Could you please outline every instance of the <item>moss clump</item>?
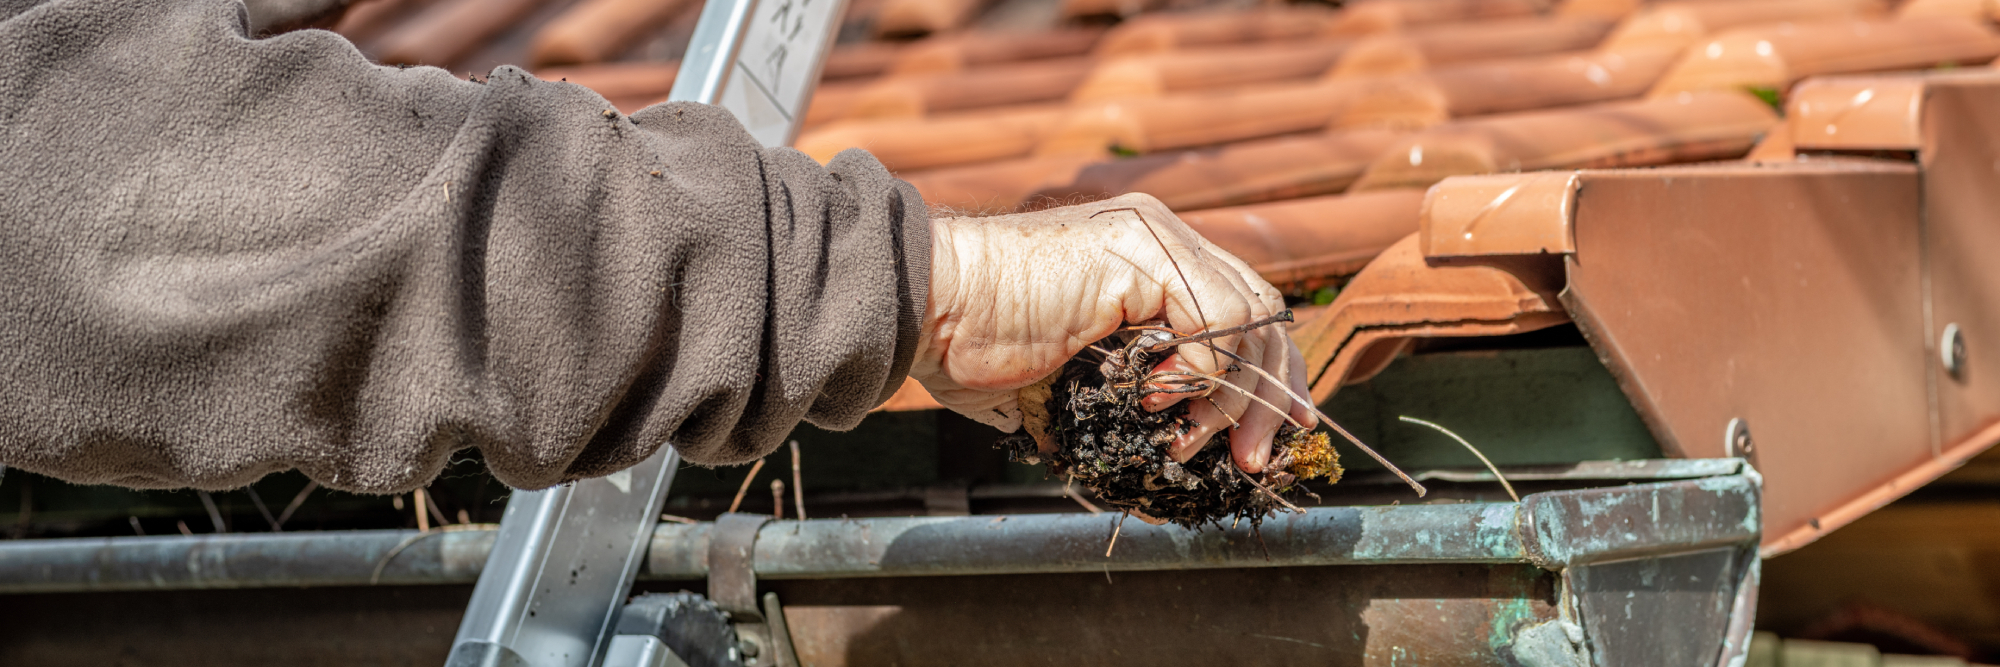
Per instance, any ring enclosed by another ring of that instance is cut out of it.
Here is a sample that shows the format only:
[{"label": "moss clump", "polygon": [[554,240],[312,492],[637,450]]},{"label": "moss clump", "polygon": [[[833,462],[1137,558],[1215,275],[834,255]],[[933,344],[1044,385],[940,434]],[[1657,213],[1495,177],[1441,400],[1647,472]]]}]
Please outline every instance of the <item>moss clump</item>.
[{"label": "moss clump", "polygon": [[[1247,475],[1234,466],[1223,434],[1185,463],[1173,462],[1167,455],[1168,444],[1191,427],[1185,401],[1161,412],[1146,412],[1140,401],[1149,394],[1146,375],[1168,352],[1148,353],[1142,345],[1107,339],[1097,345],[1112,352],[1107,356],[1089,352],[1070,361],[1056,374],[1021,393],[1027,433],[1001,441],[1016,462],[1046,463],[1052,475],[1069,478],[1091,490],[1100,501],[1120,510],[1130,510],[1190,528],[1231,519],[1250,519],[1254,525],[1283,506],[1277,497],[1308,493],[1298,483],[1313,479],[1339,480],[1342,469],[1326,434],[1309,432],[1287,425],[1282,427],[1274,440],[1273,458],[1260,475]],[[1054,451],[1043,455],[1037,442],[1050,442]],[[1250,409],[1268,409],[1254,402]]]}]

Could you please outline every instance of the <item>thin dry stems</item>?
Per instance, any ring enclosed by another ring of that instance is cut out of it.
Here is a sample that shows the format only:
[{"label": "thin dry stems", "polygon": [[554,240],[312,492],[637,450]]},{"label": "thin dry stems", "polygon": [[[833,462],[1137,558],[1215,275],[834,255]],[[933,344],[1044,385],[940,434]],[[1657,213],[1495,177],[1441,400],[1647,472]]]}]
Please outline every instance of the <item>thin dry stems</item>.
[{"label": "thin dry stems", "polygon": [[1273,383],[1291,397],[1295,403],[1306,406],[1330,428],[1342,436],[1408,484],[1414,489],[1419,497],[1427,495],[1427,489],[1372,448],[1362,442],[1311,402],[1292,390],[1288,383],[1280,382],[1267,371],[1232,352],[1218,348],[1213,348],[1263,376],[1268,381]]},{"label": "thin dry stems", "polygon": [[[1363,443],[1310,401],[1306,400],[1291,389],[1288,383],[1278,381],[1267,372],[1240,356],[1222,349],[1207,340],[1214,337],[1196,338],[1205,334],[1187,335],[1168,328],[1161,328],[1167,332],[1179,334],[1190,342],[1202,342],[1211,352],[1224,354],[1250,368],[1278,386],[1295,401],[1306,406],[1328,426],[1403,480],[1421,497],[1427,494],[1426,488],[1370,447]],[[1123,207],[1098,211],[1090,217],[1121,211],[1132,211],[1166,255],[1182,282],[1201,322],[1204,332],[1210,328],[1190,282],[1178,264],[1177,260],[1156,231],[1136,207]],[[1281,321],[1292,321],[1292,312],[1288,309],[1282,313],[1237,328],[1246,331]],[[1285,416],[1286,420],[1299,427],[1298,421],[1291,419],[1288,411],[1278,410],[1265,400],[1257,399],[1261,403]],[[1247,396],[1256,397],[1235,386],[1229,385]],[[1222,332],[1207,332],[1219,335],[1230,335]],[[1145,328],[1151,328],[1148,324],[1139,326]]]},{"label": "thin dry stems", "polygon": [[1303,513],[1303,510],[1296,505],[1287,501],[1272,490],[1257,481],[1251,476],[1233,465],[1226,466],[1234,471],[1238,476],[1288,509],[1294,512]]},{"label": "thin dry stems", "polygon": [[[1293,311],[1287,309],[1275,314],[1238,326],[1194,334],[1186,334],[1176,338],[1151,344],[1145,349],[1149,352],[1157,352],[1184,344],[1205,343],[1213,339],[1243,333],[1274,324],[1294,321]],[[1207,346],[1212,350],[1220,352],[1220,348],[1216,348],[1212,344]],[[1169,332],[1180,334],[1169,329]]]},{"label": "thin dry stems", "polygon": [[301,506],[311,493],[319,488],[319,482],[310,479],[308,484],[294,497],[283,511],[277,516],[276,523],[281,526],[288,521]]},{"label": "thin dry stems", "polygon": [[1063,489],[1064,496],[1073,500],[1086,510],[1093,514],[1102,513],[1102,509],[1086,500],[1072,491],[1072,486],[1073,480],[1065,479]]},{"label": "thin dry stems", "polygon": [[807,518],[803,502],[803,487],[800,461],[801,457],[799,443],[794,439],[790,444],[792,459],[793,492],[797,519],[803,521]]},{"label": "thin dry stems", "polygon": [[785,482],[781,479],[773,479],[770,487],[774,504],[773,517],[774,520],[784,520],[784,498]]},{"label": "thin dry stems", "polygon": [[413,494],[414,504],[413,509],[419,530],[425,532],[430,531],[430,518],[427,512],[427,495],[420,487]]},{"label": "thin dry stems", "polygon": [[1111,557],[1117,540],[1122,531],[1122,526],[1126,518],[1130,516],[1130,512],[1123,512],[1120,515],[1110,539],[1105,554],[1106,559]]},{"label": "thin dry stems", "polygon": [[1188,293],[1189,301],[1193,306],[1204,330],[1208,330],[1210,326],[1191,284],[1170,249],[1149,222],[1143,217],[1143,213],[1135,207],[1122,207],[1102,210],[1089,217],[1093,218],[1108,213],[1123,211],[1133,212],[1161,248],[1179,277]]},{"label": "thin dry stems", "polygon": [[1399,416],[1400,421],[1426,426],[1443,433],[1463,446],[1472,453],[1492,472],[1514,502],[1520,502],[1520,497],[1513,487],[1496,466],[1484,454],[1465,439],[1443,426],[1432,422],[1407,416]]},{"label": "thin dry stems", "polygon": [[759,459],[753,466],[743,481],[734,497],[730,506],[726,511],[730,513],[736,512],[744,498],[748,489],[758,473],[765,464],[765,459]]},{"label": "thin dry stems", "polygon": [[1275,405],[1232,383],[1226,381],[1219,377],[1193,372],[1160,372],[1147,377],[1149,382],[1154,378],[1165,376],[1185,376],[1199,378],[1217,383],[1217,385],[1227,387],[1261,404],[1279,414],[1289,423],[1297,428],[1304,429],[1305,427],[1289,415],[1289,411],[1278,409]]}]

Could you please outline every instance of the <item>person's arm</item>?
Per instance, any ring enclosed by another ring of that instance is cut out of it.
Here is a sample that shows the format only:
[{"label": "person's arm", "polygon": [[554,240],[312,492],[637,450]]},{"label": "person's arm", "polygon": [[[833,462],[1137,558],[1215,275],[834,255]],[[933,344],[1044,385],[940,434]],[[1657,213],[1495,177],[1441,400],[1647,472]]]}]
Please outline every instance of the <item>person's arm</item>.
[{"label": "person's arm", "polygon": [[689,104],[661,104],[627,118],[588,90],[503,67],[477,83],[431,68],[375,67],[335,34],[309,30],[258,41],[245,37],[245,8],[237,0],[0,2],[0,384],[0,462],[81,483],[228,488],[292,467],[334,488],[379,492],[409,489],[431,479],[454,451],[477,446],[502,482],[529,489],[610,472],[638,461],[670,441],[697,464],[750,461],[776,446],[799,419],[847,429],[899,384],[914,355],[929,276],[930,231],[920,198],[863,153],[845,153],[824,168],[795,150],[759,148],[725,110]]}]

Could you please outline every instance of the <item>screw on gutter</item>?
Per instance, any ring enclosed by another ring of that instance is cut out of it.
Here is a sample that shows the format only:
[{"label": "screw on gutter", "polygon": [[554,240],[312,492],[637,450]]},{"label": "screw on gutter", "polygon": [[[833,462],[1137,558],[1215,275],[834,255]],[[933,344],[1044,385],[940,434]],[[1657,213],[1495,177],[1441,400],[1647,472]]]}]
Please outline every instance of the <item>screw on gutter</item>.
[{"label": "screw on gutter", "polygon": [[1967,355],[1966,345],[1960,327],[1957,323],[1949,323],[1944,329],[1939,349],[1944,370],[1955,380],[1962,382],[1965,380]]},{"label": "screw on gutter", "polygon": [[1728,424],[1726,431],[1725,450],[1728,456],[1740,458],[1750,458],[1755,452],[1755,444],[1745,420],[1741,418],[1733,418]]}]

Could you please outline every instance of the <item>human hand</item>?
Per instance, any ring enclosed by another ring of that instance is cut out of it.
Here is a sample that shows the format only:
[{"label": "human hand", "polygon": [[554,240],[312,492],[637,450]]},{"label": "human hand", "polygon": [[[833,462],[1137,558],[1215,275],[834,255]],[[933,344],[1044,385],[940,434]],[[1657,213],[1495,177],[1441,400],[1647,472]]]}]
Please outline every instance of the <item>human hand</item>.
[{"label": "human hand", "polygon": [[[911,373],[941,404],[971,418],[1012,433],[1023,422],[1016,390],[1042,380],[1087,346],[1126,325],[1157,321],[1185,335],[1226,329],[1268,317],[1285,309],[1278,292],[1238,258],[1206,242],[1151,195],[1132,194],[1089,204],[1014,215],[932,220],[932,278],[922,335]],[[1296,405],[1284,388],[1201,343],[1187,343],[1159,365],[1157,370],[1218,376],[1271,405],[1274,411],[1227,387],[1194,398],[1188,414],[1195,427],[1169,445],[1172,459],[1185,463],[1218,432],[1228,428],[1232,458],[1244,471],[1257,474],[1271,457],[1271,439],[1287,417],[1309,427],[1317,422],[1310,406]],[[1267,326],[1206,341],[1219,349],[1238,355],[1289,385],[1294,395],[1307,396],[1302,356],[1281,326]],[[1189,398],[1191,394],[1154,394],[1146,399],[1145,407],[1157,411]]]}]

